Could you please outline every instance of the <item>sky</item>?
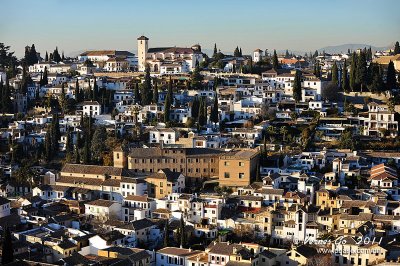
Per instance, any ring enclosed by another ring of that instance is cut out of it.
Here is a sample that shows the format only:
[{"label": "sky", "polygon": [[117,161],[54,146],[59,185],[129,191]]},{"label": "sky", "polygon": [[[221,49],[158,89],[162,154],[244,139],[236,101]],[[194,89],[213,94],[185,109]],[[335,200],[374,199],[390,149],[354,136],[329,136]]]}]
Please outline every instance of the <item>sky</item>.
[{"label": "sky", "polygon": [[326,46],[353,43],[360,43],[377,46],[388,46],[400,39],[400,0],[228,0],[109,0],[0,0],[0,41],[10,46],[18,57],[23,55],[25,46],[35,44],[36,50],[44,56],[46,51],[53,51],[55,47],[69,55],[91,49],[109,49],[137,51],[137,37],[144,35],[149,38],[149,47],[170,46],[188,47],[199,42],[203,49],[213,49],[215,42],[221,51],[232,53],[236,46],[242,47],[243,52],[249,54],[256,48],[309,52]]}]

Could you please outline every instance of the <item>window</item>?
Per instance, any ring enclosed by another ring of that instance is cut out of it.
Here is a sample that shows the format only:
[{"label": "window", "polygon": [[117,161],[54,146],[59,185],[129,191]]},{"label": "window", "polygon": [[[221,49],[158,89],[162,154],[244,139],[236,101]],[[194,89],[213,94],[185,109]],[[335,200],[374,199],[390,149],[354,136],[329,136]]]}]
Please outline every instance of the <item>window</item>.
[{"label": "window", "polygon": [[239,166],[244,166],[244,162],[239,162]]},{"label": "window", "polygon": [[224,178],[230,178],[230,173],[229,172],[225,172],[224,174]]},{"label": "window", "polygon": [[244,173],[239,173],[239,179],[243,179],[244,177]]},{"label": "window", "polygon": [[229,166],[229,162],[225,161],[224,164],[224,166]]}]

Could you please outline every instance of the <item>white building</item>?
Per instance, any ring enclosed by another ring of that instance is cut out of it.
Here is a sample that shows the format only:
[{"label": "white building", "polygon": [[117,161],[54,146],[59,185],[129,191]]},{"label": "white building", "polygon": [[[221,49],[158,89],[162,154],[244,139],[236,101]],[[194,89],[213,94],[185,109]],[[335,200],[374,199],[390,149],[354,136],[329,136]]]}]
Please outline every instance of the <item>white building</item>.
[{"label": "white building", "polygon": [[117,202],[114,201],[98,199],[90,202],[85,203],[85,214],[87,215],[96,217],[101,220],[116,219],[120,219],[121,213],[121,204]]},{"label": "white building", "polygon": [[255,51],[254,49],[253,56],[253,62],[256,63],[262,60],[263,55],[263,51],[260,49],[256,49]]}]

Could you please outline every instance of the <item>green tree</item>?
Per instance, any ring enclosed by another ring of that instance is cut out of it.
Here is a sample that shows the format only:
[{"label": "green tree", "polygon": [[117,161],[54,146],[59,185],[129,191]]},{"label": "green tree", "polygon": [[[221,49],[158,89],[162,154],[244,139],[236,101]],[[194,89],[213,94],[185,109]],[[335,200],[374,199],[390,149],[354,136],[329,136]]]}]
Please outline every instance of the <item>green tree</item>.
[{"label": "green tree", "polygon": [[12,239],[11,233],[9,228],[7,227],[4,232],[2,247],[2,264],[5,265],[14,261],[14,252],[13,248]]},{"label": "green tree", "polygon": [[98,86],[96,77],[94,77],[94,82],[93,86],[92,95],[91,99],[94,101],[98,101]]},{"label": "green tree", "polygon": [[103,154],[106,150],[106,146],[104,145],[107,139],[107,134],[105,126],[98,126],[95,131],[92,138],[91,145],[92,159],[93,161],[101,163],[103,155]]},{"label": "green tree", "polygon": [[171,98],[170,93],[167,93],[166,96],[164,106],[164,122],[166,123],[170,121],[171,104]]},{"label": "green tree", "polygon": [[52,138],[51,133],[51,129],[48,129],[46,134],[45,137],[45,159],[47,162],[51,160],[53,152],[52,149],[52,143],[51,145]]},{"label": "green tree", "polygon": [[43,86],[47,85],[48,83],[48,72],[47,67],[46,65],[43,73],[42,80],[42,81],[40,85]]},{"label": "green tree", "polygon": [[388,64],[386,80],[386,84],[387,90],[391,90],[396,89],[396,75],[393,61],[390,60],[389,64]]},{"label": "green tree", "polygon": [[150,66],[148,65],[146,65],[144,82],[143,82],[142,86],[142,90],[141,95],[142,105],[147,105],[151,103],[152,99],[152,89],[150,71]]},{"label": "green tree", "polygon": [[167,218],[166,223],[164,229],[164,239],[163,244],[164,242],[164,247],[168,247],[169,245],[169,222]]},{"label": "green tree", "polygon": [[213,57],[217,57],[216,56],[218,52],[217,47],[215,42],[214,46]]},{"label": "green tree", "polygon": [[195,89],[201,89],[202,87],[203,76],[202,76],[200,72],[200,68],[197,66],[196,66],[191,76],[191,87]]},{"label": "green tree", "polygon": [[218,99],[217,94],[215,91],[214,104],[213,102],[213,107],[211,111],[210,118],[211,121],[215,123],[218,123],[219,119],[218,103]]},{"label": "green tree", "polygon": [[187,240],[185,228],[185,222],[183,216],[184,215],[181,215],[180,224],[180,229],[179,227],[180,235],[180,246],[184,248],[185,248],[187,244]]},{"label": "green tree", "polygon": [[58,51],[58,47],[56,47],[53,53],[53,60],[58,63],[62,60],[60,55]]},{"label": "green tree", "polygon": [[61,88],[61,94],[59,98],[59,104],[61,108],[63,114],[65,113],[67,102],[67,100],[65,92],[65,87],[64,83],[62,83]]},{"label": "green tree", "polygon": [[66,142],[65,146],[66,154],[66,160],[69,164],[70,163],[72,162],[73,154],[73,146],[71,138],[71,134],[72,134],[70,129],[68,129],[66,135]]},{"label": "green tree", "polygon": [[83,155],[83,164],[89,164],[91,160],[90,145],[90,140],[89,136],[86,135],[85,138],[84,148]]},{"label": "green tree", "polygon": [[331,69],[332,77],[332,79],[331,79],[333,83],[335,83],[337,85],[339,84],[338,77],[338,68],[336,62],[337,61],[335,61]]},{"label": "green tree", "polygon": [[234,51],[234,57],[239,57],[240,55],[239,49],[237,46]]},{"label": "green tree", "polygon": [[375,93],[379,93],[383,91],[384,91],[385,87],[383,82],[380,70],[380,66],[379,65],[375,63],[371,63],[370,65],[370,69],[371,81],[369,85],[368,86],[369,91]]},{"label": "green tree", "polygon": [[2,102],[2,112],[5,113],[12,113],[13,111],[13,104],[11,100],[11,89],[10,87],[8,78],[6,78],[6,83],[3,89]]},{"label": "green tree", "polygon": [[355,82],[357,84],[356,86],[361,89],[362,92],[367,85],[367,77],[368,79],[367,70],[367,65],[365,52],[361,51],[358,57]]},{"label": "green tree", "polygon": [[296,102],[297,102],[301,101],[302,97],[301,79],[301,72],[297,70],[295,74],[295,77],[293,87],[293,97]]},{"label": "green tree", "polygon": [[342,78],[341,84],[343,91],[348,92],[350,91],[350,88],[348,78],[347,68],[347,64],[346,60],[344,60],[344,64],[342,70],[342,74],[341,78]]},{"label": "green tree", "polygon": [[49,58],[48,53],[46,50],[45,57],[45,62],[49,62]]},{"label": "green tree", "polygon": [[136,81],[135,86],[134,93],[135,103],[140,103],[141,101],[139,86],[139,83],[137,82]]},{"label": "green tree", "polygon": [[199,115],[200,102],[198,97],[197,96],[193,98],[191,109],[191,115],[194,119],[198,120],[197,119]]},{"label": "green tree", "polygon": [[394,55],[400,54],[400,50],[399,41],[396,41],[394,48]]},{"label": "green tree", "polygon": [[207,109],[206,108],[207,105],[205,97],[201,97],[200,99],[199,110],[198,122],[200,126],[204,126],[206,124],[207,120],[207,115],[205,111],[203,111]]},{"label": "green tree", "polygon": [[277,54],[275,49],[274,48],[273,59],[272,57],[273,67],[276,71],[280,68]]},{"label": "green tree", "polygon": [[158,79],[154,78],[153,83],[154,84],[153,89],[153,103],[156,104],[158,103],[159,96],[158,87],[157,80]]},{"label": "green tree", "polygon": [[349,84],[351,91],[355,91],[357,87],[356,82],[357,60],[357,56],[355,52],[353,52],[351,59],[350,71]]}]

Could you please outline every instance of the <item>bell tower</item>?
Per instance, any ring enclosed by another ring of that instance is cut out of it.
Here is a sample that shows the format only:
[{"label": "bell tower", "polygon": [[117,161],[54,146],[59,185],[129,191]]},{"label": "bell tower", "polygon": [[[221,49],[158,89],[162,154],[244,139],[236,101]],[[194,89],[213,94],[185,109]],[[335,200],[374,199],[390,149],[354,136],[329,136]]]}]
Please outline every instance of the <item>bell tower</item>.
[{"label": "bell tower", "polygon": [[148,48],[148,38],[142,35],[138,39],[137,37],[138,45],[138,70],[141,71],[145,71],[146,64],[146,60]]}]

